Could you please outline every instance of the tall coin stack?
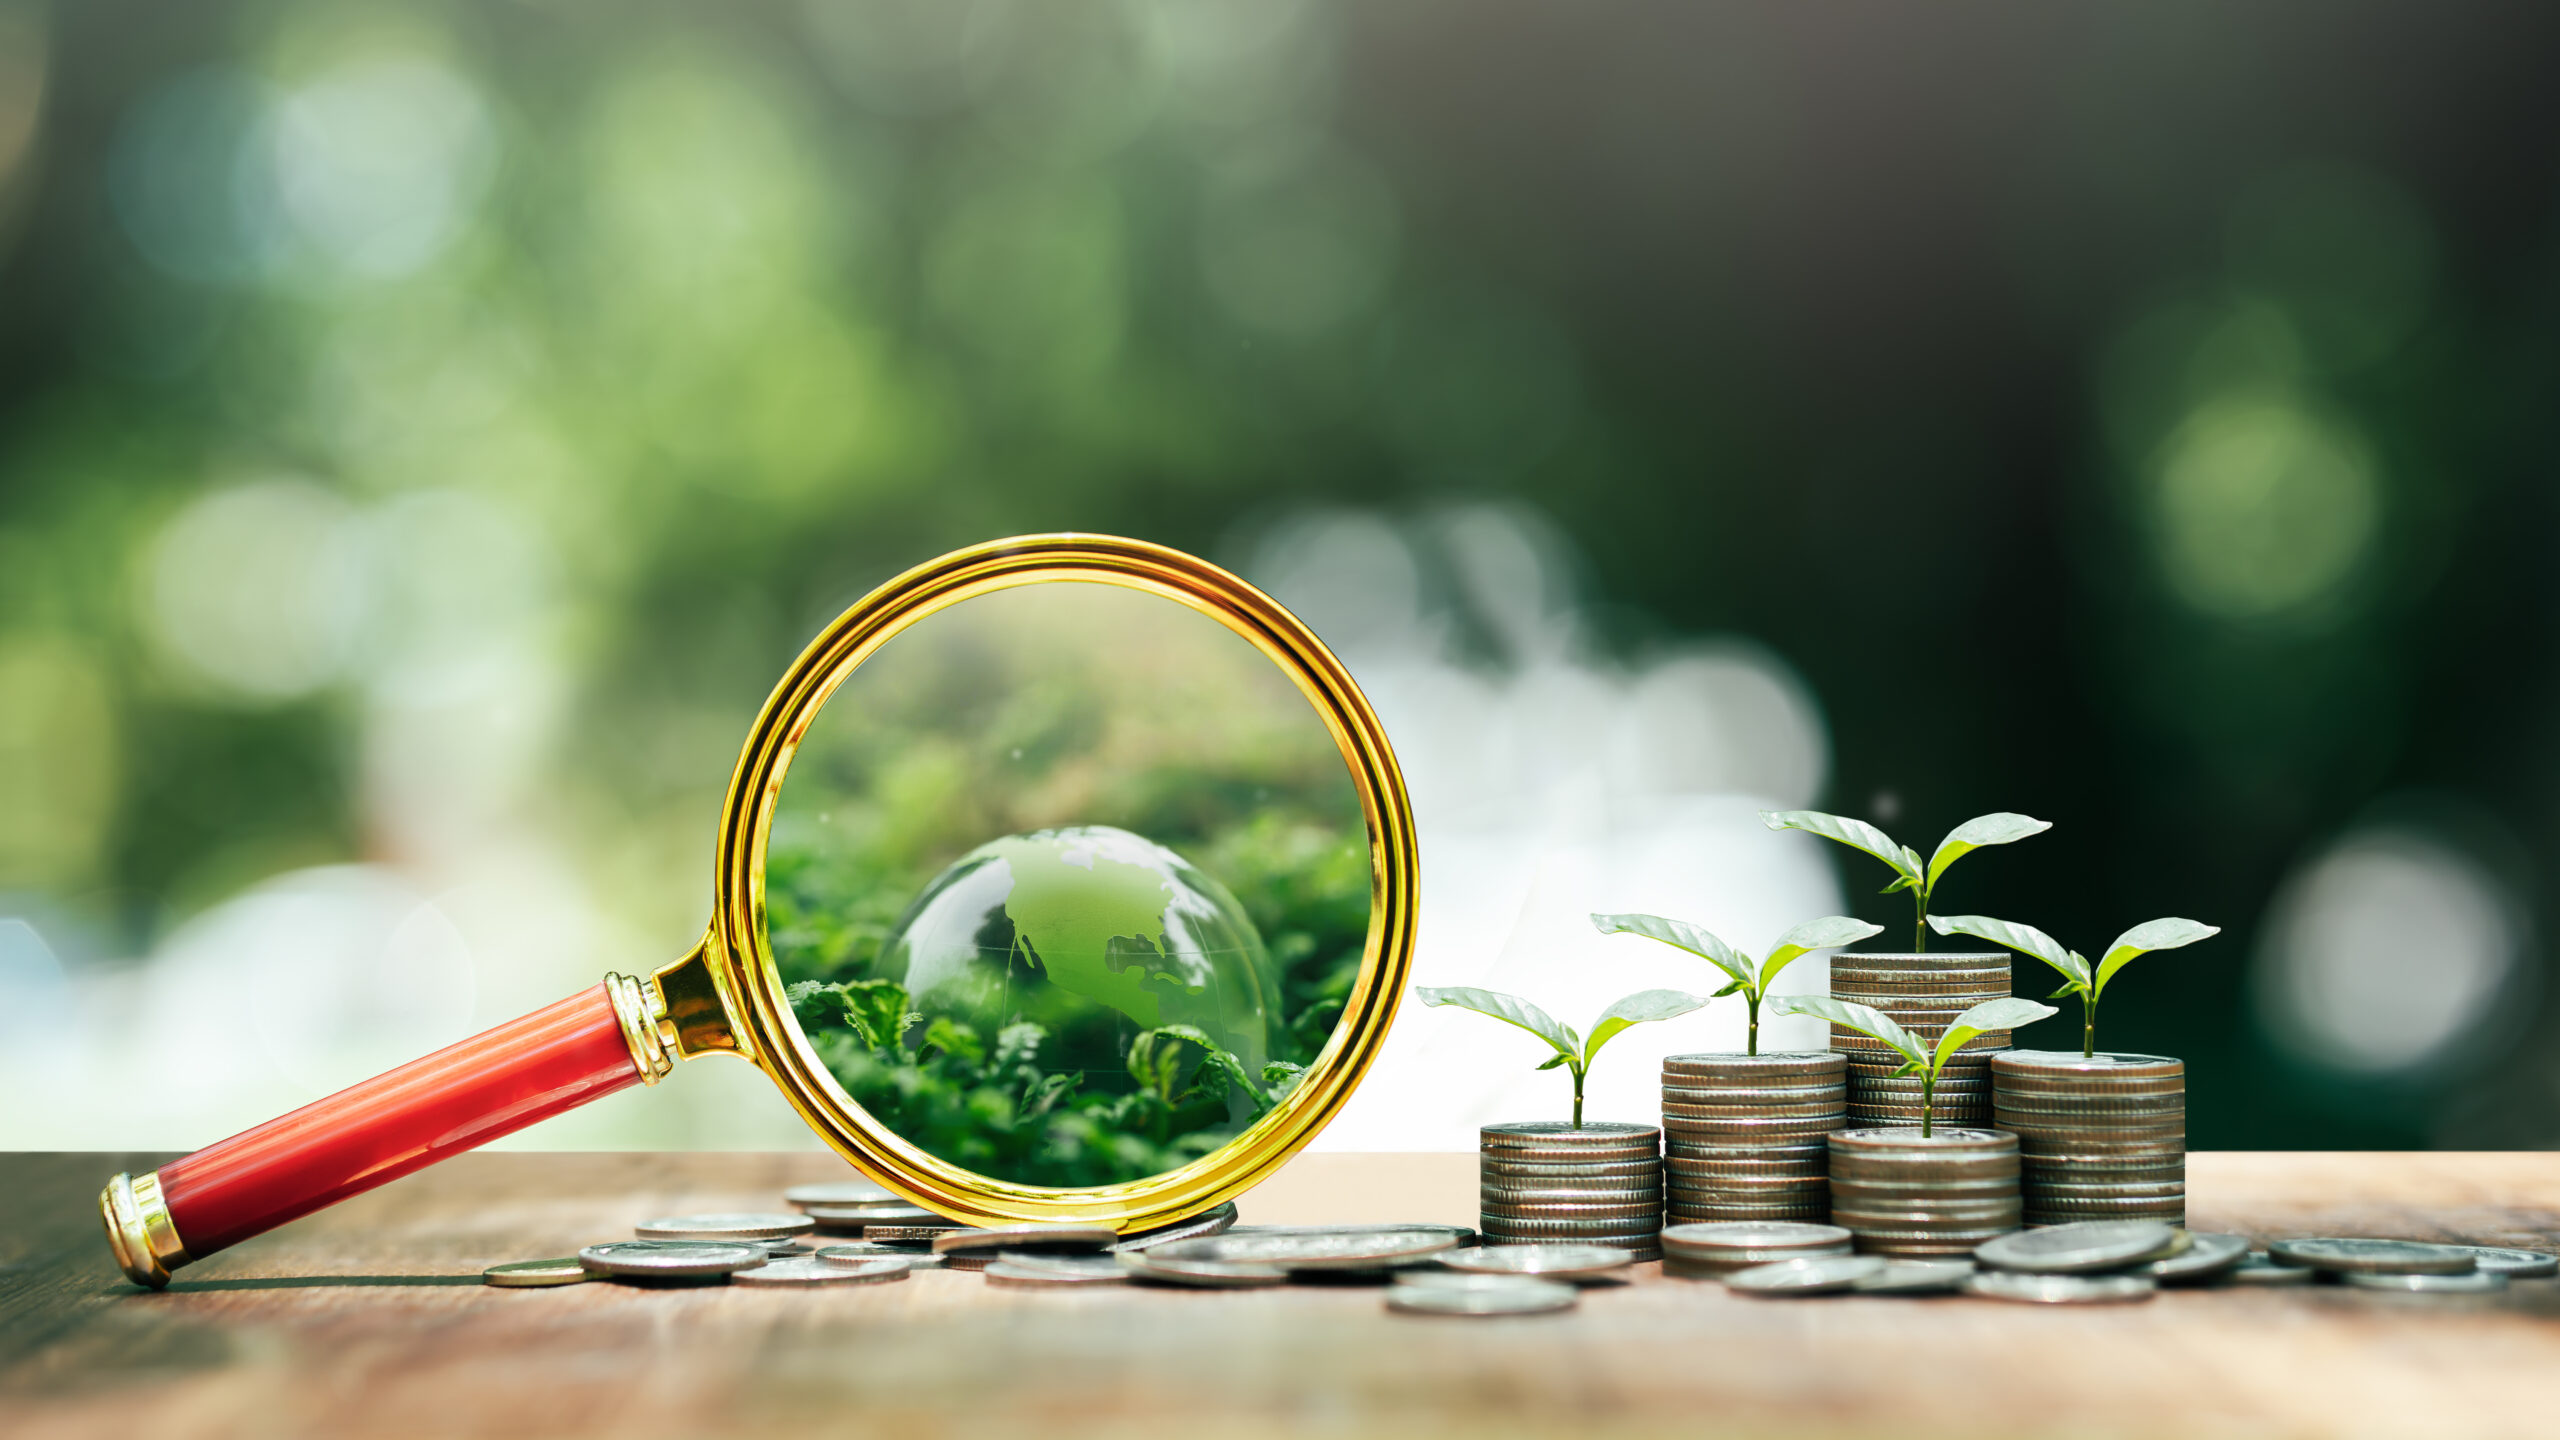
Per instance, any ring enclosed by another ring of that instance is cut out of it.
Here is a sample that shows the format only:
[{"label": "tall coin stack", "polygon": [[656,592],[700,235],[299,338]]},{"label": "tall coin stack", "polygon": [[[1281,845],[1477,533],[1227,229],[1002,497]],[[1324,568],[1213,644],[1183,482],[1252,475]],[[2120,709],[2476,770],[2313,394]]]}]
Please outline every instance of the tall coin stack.
[{"label": "tall coin stack", "polygon": [[1996,1124],[2020,1137],[2025,1225],[2036,1226],[2105,1219],[2151,1219],[2182,1227],[2185,1219],[2185,1102],[2183,1061],[2161,1056],[2011,1050],[1993,1060]]},{"label": "tall coin stack", "polygon": [[1852,1232],[1858,1252],[1900,1257],[1968,1256],[1977,1244],[2020,1227],[2019,1140],[2006,1132],[1936,1125],[1925,1140],[1916,1126],[1842,1130],[1829,1136],[1832,1223]]},{"label": "tall coin stack", "polygon": [[1614,1123],[1519,1122],[1484,1126],[1480,1133],[1480,1231],[1488,1245],[1571,1241],[1616,1246],[1634,1252],[1638,1259],[1659,1259],[1663,1191],[1659,1130],[1654,1126]]},{"label": "tall coin stack", "polygon": [[1666,1223],[1673,1225],[1749,1221],[1823,1221],[1829,1214],[1827,1134],[1847,1125],[1846,1059],[1838,1050],[1758,1054],[1694,1054],[1665,1057],[1662,1076]]},{"label": "tall coin stack", "polygon": [[[1931,1046],[1957,1016],[1974,1005],[2011,994],[2010,954],[1998,951],[1969,953],[1840,953],[1830,960],[1830,997],[1878,1009]],[[1918,1077],[1894,1077],[1902,1058],[1882,1042],[1835,1023],[1831,1043],[1848,1058],[1848,1124],[1867,1127],[1918,1126],[1921,1122],[1922,1087]],[[1935,1087],[1934,1121],[1959,1126],[1988,1126],[1991,1122],[1990,1054],[2009,1045],[2010,1031],[1979,1034],[1950,1059]]]}]

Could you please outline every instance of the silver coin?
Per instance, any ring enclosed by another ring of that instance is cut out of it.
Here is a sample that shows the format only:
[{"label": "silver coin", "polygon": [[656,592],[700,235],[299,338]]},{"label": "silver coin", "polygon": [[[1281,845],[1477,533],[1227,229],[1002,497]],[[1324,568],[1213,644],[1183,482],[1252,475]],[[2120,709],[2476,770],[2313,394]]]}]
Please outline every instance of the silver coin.
[{"label": "silver coin", "polygon": [[911,1267],[902,1259],[874,1259],[860,1265],[848,1265],[809,1257],[777,1260],[755,1268],[738,1271],[730,1277],[732,1284],[754,1286],[797,1287],[803,1288],[881,1283],[905,1280]]},{"label": "silver coin", "polygon": [[2156,1282],[2147,1274],[2106,1274],[2096,1275],[1988,1270],[1977,1272],[1966,1281],[1966,1292],[1982,1297],[2045,1304],[2079,1304],[2149,1300],[2156,1292]]},{"label": "silver coin", "polygon": [[915,1248],[858,1242],[819,1248],[812,1258],[826,1263],[857,1266],[881,1259],[895,1259],[903,1261],[912,1269],[944,1268],[947,1262],[944,1256]]},{"label": "silver coin", "polygon": [[994,1264],[1022,1270],[1032,1270],[1051,1275],[1074,1277],[1107,1276],[1114,1279],[1124,1278],[1126,1273],[1114,1255],[1094,1253],[1062,1253],[1051,1251],[1008,1251],[999,1252],[994,1258]]},{"label": "silver coin", "polygon": [[1664,1246],[1686,1252],[1698,1252],[1811,1248],[1848,1243],[1852,1237],[1846,1229],[1830,1225],[1794,1222],[1736,1222],[1673,1227],[1662,1232]]},{"label": "silver coin", "polygon": [[1882,1273],[1888,1262],[1876,1256],[1851,1254],[1792,1258],[1744,1268],[1723,1276],[1726,1287],[1736,1292],[1759,1296],[1808,1296],[1841,1292]]},{"label": "silver coin", "polygon": [[2345,1238],[2298,1238],[2270,1243],[2268,1253],[2276,1261],[2334,1272],[2413,1274],[2456,1274],[2476,1271],[2478,1258],[2468,1251],[2449,1245],[2385,1239]]},{"label": "silver coin", "polygon": [[765,1264],[768,1258],[761,1245],[751,1243],[635,1240],[607,1243],[583,1248],[578,1257],[581,1265],[595,1273],[630,1277],[693,1278],[725,1275]]},{"label": "silver coin", "polygon": [[2469,1295],[2497,1293],[2508,1289],[2509,1279],[2505,1274],[2483,1272],[2453,1273],[2408,1273],[2349,1271],[2340,1276],[2349,1285],[2360,1289],[2422,1294]]},{"label": "silver coin", "polygon": [[668,1217],[647,1221],[634,1228],[640,1239],[768,1242],[787,1239],[812,1232],[816,1223],[805,1215],[773,1213],[712,1213]]},{"label": "silver coin", "polygon": [[1981,1264],[1998,1269],[2046,1274],[2086,1273],[2119,1268],[2160,1258],[2179,1247],[2179,1230],[2156,1220],[2083,1222],[2003,1235],[1985,1243],[1975,1254]]},{"label": "silver coin", "polygon": [[1262,1288],[1286,1284],[1289,1275],[1278,1266],[1164,1257],[1160,1252],[1163,1246],[1146,1250],[1118,1252],[1115,1259],[1132,1279],[1188,1288]]},{"label": "silver coin", "polygon": [[930,1245],[937,1253],[1045,1249],[1098,1252],[1117,1241],[1117,1232],[1107,1226],[1029,1223],[997,1227],[963,1227],[934,1236]]},{"label": "silver coin", "polygon": [[1474,1228],[1428,1222],[1383,1222],[1316,1225],[1234,1225],[1225,1233],[1236,1236],[1397,1235],[1420,1232],[1447,1236],[1454,1245],[1464,1245],[1475,1239],[1478,1232]]},{"label": "silver coin", "polygon": [[1939,1261],[1894,1259],[1887,1262],[1880,1271],[1855,1283],[1852,1288],[1859,1293],[1883,1295],[1915,1295],[1951,1293],[1960,1290],[1975,1271],[1973,1264],[1965,1260]]},{"label": "silver coin", "polygon": [[1113,1250],[1137,1250],[1172,1241],[1219,1234],[1234,1226],[1238,1218],[1237,1207],[1231,1202],[1223,1202],[1190,1219],[1123,1236],[1109,1248]]},{"label": "silver coin", "polygon": [[1169,1260],[1203,1260],[1239,1264],[1264,1264],[1291,1270],[1376,1269],[1417,1262],[1454,1248],[1457,1242],[1449,1234],[1435,1230],[1293,1234],[1230,1232],[1217,1236],[1173,1242],[1142,1253]]},{"label": "silver coin", "polygon": [[2310,1284],[2319,1277],[2320,1272],[2311,1268],[2277,1263],[2262,1253],[2253,1252],[2221,1277],[2224,1283],[2248,1286],[2288,1286]]},{"label": "silver coin", "polygon": [[933,1222],[873,1223],[862,1226],[861,1238],[876,1243],[908,1242],[927,1246],[940,1236],[965,1227],[954,1221],[937,1216]]},{"label": "silver coin", "polygon": [[803,1212],[820,1228],[858,1230],[870,1224],[904,1224],[941,1222],[945,1219],[939,1213],[899,1201],[894,1204],[860,1205],[836,1205],[814,1204],[803,1207]]},{"label": "silver coin", "polygon": [[2153,1261],[2149,1271],[2162,1284],[2193,1284],[2217,1280],[2247,1261],[2250,1251],[2248,1240],[2238,1235],[2204,1232],[2185,1232],[2191,1235],[2191,1245],[2184,1253]]},{"label": "silver coin", "polygon": [[2488,1246],[2458,1245],[2450,1247],[2471,1253],[2480,1272],[2506,1275],[2510,1279],[2542,1278],[2560,1274],[2560,1257],[2544,1251]]},{"label": "silver coin", "polygon": [[489,1267],[483,1271],[483,1284],[503,1288],[543,1288],[581,1283],[597,1277],[576,1257],[505,1263]]},{"label": "silver coin", "polygon": [[783,1192],[785,1202],[801,1210],[813,1205],[836,1206],[907,1203],[885,1188],[863,1181],[838,1181],[793,1186]]},{"label": "silver coin", "polygon": [[1579,1300],[1574,1286],[1528,1276],[1441,1273],[1401,1280],[1388,1290],[1385,1301],[1390,1310],[1419,1314],[1487,1317],[1491,1316],[1548,1313],[1572,1308]]},{"label": "silver coin", "polygon": [[1109,1271],[1088,1271],[1072,1272],[1028,1266],[1000,1259],[984,1267],[987,1283],[1001,1287],[1043,1288],[1125,1284],[1129,1276],[1114,1263]]},{"label": "silver coin", "polygon": [[1634,1252],[1622,1247],[1572,1243],[1556,1243],[1464,1248],[1438,1255],[1440,1264],[1460,1272],[1522,1274],[1559,1279],[1589,1279],[1611,1275],[1634,1263]]}]

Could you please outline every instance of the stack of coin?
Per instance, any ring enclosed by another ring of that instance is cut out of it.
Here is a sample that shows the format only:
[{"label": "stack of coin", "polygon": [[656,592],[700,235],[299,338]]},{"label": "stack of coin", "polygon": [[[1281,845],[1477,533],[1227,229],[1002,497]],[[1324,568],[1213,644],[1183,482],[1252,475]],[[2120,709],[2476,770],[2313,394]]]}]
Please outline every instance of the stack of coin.
[{"label": "stack of coin", "polygon": [[1483,1126],[1480,1145],[1481,1233],[1487,1245],[1569,1241],[1621,1247],[1641,1259],[1658,1259],[1663,1196],[1659,1130],[1654,1126],[1593,1122],[1576,1127],[1564,1122],[1524,1122]]},{"label": "stack of coin", "polygon": [[1854,1233],[1858,1251],[1900,1257],[1963,1256],[1993,1237],[2019,1228],[2019,1139],[2005,1132],[1940,1125],[1924,1140],[1918,1127],[1843,1130],[1830,1135],[1831,1220]]},{"label": "stack of coin", "polygon": [[2018,1137],[2022,1164],[2023,1224],[2039,1227],[2088,1220],[2146,1219],[2184,1225],[2185,1138],[2183,1062],[2159,1056],[2010,1050],[1994,1058],[1995,1124]]},{"label": "stack of coin", "polygon": [[[1835,954],[1830,962],[1830,997],[1877,1009],[1932,1046],[1953,1020],[1971,1006],[2011,994],[2010,954],[1997,951],[1968,953]],[[1837,1024],[1832,1026],[1833,1045],[1848,1056],[1848,1124],[1864,1127],[1917,1126],[1921,1121],[1922,1085],[1917,1077],[1894,1077],[1903,1057],[1881,1042]],[[1989,1055],[2008,1046],[2010,1031],[1979,1034],[1951,1058],[1934,1087],[1934,1121],[1961,1126],[1985,1126],[1991,1122]]]},{"label": "stack of coin", "polygon": [[1666,1057],[1662,1076],[1666,1224],[1738,1221],[1820,1221],[1828,1218],[1827,1134],[1846,1125],[1846,1059],[1839,1051],[1758,1054],[1691,1054]]},{"label": "stack of coin", "polygon": [[1852,1233],[1838,1226],[1797,1222],[1727,1222],[1668,1227],[1661,1235],[1665,1274],[1683,1278],[1719,1278],[1738,1271],[1779,1261],[1851,1253]]}]

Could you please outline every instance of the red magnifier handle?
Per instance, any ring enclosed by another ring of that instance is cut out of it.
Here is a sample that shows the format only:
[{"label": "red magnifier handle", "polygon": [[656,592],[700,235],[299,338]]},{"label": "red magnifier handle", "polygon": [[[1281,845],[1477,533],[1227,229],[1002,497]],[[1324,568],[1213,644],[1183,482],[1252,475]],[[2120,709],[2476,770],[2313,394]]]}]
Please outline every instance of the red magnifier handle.
[{"label": "red magnifier handle", "polygon": [[614,974],[597,986],[233,1136],[137,1179],[117,1175],[100,1198],[109,1241],[128,1277],[155,1289],[167,1283],[170,1271],[269,1229],[635,1083],[655,1083],[671,1067],[646,986]]}]

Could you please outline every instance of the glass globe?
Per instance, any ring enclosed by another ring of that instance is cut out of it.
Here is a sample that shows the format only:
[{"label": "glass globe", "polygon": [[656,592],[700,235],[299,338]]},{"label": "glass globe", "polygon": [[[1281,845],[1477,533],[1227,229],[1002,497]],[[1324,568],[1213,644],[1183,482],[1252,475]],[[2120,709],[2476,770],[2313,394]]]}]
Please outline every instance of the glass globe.
[{"label": "glass globe", "polygon": [[[1127,1069],[1131,1042],[1142,1032],[1173,1024],[1195,1027],[1258,1078],[1270,1053],[1272,1020],[1279,1010],[1277,980],[1255,926],[1228,890],[1173,851],[1129,831],[1082,825],[1009,836],[971,850],[930,882],[893,928],[874,973],[903,983],[917,1013],[964,1023],[989,1044],[1020,1021],[1042,1027],[1039,1063],[1046,1072],[1082,1071],[1084,1093],[1125,1093],[1136,1084]],[[1233,1095],[1237,1119],[1250,1113],[1243,1096]]]}]

